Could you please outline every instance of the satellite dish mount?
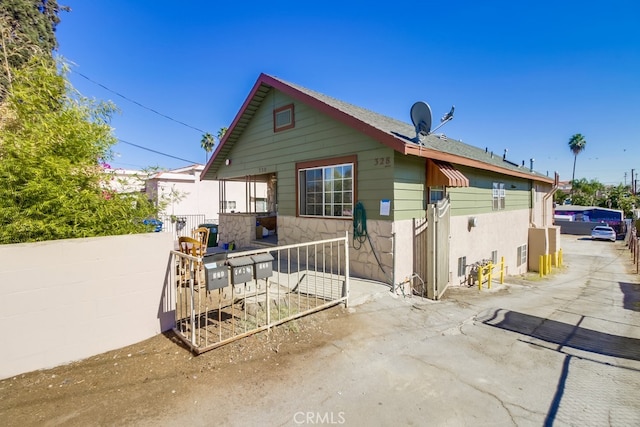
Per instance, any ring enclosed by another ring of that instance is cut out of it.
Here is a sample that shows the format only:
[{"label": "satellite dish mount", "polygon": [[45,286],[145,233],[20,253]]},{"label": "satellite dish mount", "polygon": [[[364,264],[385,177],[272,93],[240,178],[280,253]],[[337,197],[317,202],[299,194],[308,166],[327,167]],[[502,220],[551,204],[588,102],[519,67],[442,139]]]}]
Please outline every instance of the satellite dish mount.
[{"label": "satellite dish mount", "polygon": [[426,103],[421,101],[417,101],[411,108],[410,115],[415,128],[416,134],[415,140],[418,141],[420,140],[420,136],[427,136],[431,131],[432,118],[432,114],[430,106]]},{"label": "satellite dish mount", "polygon": [[453,119],[453,117],[455,106],[452,106],[450,111],[441,118],[441,122],[437,127],[432,130],[431,128],[432,122],[432,114],[430,106],[425,102],[419,101],[414,103],[410,111],[411,118],[415,128],[416,134],[414,141],[418,143],[421,141],[421,137],[431,134],[448,122]]}]

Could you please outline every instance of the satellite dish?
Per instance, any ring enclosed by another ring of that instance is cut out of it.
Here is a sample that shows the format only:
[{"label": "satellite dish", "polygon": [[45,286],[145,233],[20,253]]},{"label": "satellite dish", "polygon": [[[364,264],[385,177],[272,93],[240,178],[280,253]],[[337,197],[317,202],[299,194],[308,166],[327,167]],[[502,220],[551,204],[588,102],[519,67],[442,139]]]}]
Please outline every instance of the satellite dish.
[{"label": "satellite dish", "polygon": [[429,134],[431,130],[432,119],[432,115],[430,106],[426,103],[421,101],[417,101],[419,102],[414,103],[411,109],[410,113],[412,121],[415,127],[417,139],[421,135],[425,136]]}]

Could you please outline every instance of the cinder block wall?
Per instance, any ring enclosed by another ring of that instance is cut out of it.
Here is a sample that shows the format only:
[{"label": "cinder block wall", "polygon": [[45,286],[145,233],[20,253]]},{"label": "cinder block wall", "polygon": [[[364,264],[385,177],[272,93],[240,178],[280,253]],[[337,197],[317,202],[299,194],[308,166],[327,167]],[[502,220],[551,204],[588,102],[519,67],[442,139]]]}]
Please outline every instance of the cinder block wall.
[{"label": "cinder block wall", "polygon": [[174,326],[173,300],[168,280],[170,252],[174,245],[172,233],[147,233],[134,235],[74,239],[9,245],[0,245],[0,322],[3,326],[2,341],[0,348],[0,379],[17,374],[56,366],[142,341]]}]

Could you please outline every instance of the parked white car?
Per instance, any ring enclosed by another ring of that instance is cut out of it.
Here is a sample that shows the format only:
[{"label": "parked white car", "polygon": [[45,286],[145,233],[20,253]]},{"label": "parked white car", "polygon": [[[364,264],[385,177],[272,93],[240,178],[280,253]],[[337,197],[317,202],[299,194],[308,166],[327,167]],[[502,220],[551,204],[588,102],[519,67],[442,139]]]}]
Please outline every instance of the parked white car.
[{"label": "parked white car", "polygon": [[612,227],[608,226],[597,226],[592,229],[591,234],[591,238],[594,240],[610,240],[615,243],[617,237],[615,232]]}]

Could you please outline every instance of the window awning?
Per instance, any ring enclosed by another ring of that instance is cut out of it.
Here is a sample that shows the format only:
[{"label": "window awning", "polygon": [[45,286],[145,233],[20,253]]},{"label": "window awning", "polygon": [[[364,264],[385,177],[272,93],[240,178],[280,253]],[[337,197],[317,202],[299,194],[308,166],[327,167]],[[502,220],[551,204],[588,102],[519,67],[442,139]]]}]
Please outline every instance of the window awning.
[{"label": "window awning", "polygon": [[469,187],[469,179],[466,177],[449,163],[431,159],[427,159],[427,186],[467,187]]}]

